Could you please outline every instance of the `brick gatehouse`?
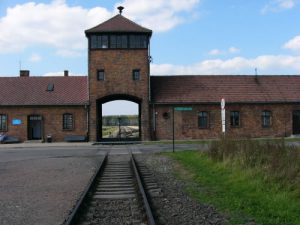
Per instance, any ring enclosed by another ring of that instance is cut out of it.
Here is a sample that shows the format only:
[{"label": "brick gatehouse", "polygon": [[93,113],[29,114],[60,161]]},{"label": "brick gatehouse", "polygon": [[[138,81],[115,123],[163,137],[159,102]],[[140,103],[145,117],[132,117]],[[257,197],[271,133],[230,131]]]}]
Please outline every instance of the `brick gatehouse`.
[{"label": "brick gatehouse", "polygon": [[102,134],[102,104],[115,100],[127,100],[138,104],[139,112],[139,135],[136,140],[153,140],[172,139],[174,122],[175,139],[191,139],[218,138],[222,132],[221,110],[220,102],[223,97],[226,102],[225,113],[226,121],[225,128],[228,135],[238,137],[283,137],[300,134],[300,76],[235,76],[231,75],[213,76],[202,75],[196,76],[150,76],[150,40],[152,31],[129,20],[120,13],[107,21],[85,31],[88,42],[88,76],[69,76],[67,71],[60,77],[42,77],[30,76],[29,71],[20,71],[20,77],[0,77],[0,133],[18,137],[21,141],[32,140],[45,140],[50,134],[53,141],[64,141],[66,137],[79,136],[85,137],[91,141],[103,141]]}]

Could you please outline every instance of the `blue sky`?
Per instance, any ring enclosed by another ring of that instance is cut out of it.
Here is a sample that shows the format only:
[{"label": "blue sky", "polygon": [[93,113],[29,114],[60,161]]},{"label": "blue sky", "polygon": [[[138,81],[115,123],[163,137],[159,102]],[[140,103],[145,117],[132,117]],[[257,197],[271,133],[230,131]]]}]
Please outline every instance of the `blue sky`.
[{"label": "blue sky", "polygon": [[154,60],[151,66],[151,75],[224,74],[254,74],[257,67],[259,74],[300,74],[300,0],[200,0],[128,0],[118,1],[104,0],[100,1],[66,0],[31,1],[15,0],[0,0],[0,76],[18,76],[19,67],[30,70],[32,76],[62,75],[62,71],[66,69],[70,71],[71,75],[87,75],[87,41],[84,35],[84,30],[105,21],[117,13],[116,6],[121,5],[125,6],[123,15],[154,31],[151,41],[151,54]]}]

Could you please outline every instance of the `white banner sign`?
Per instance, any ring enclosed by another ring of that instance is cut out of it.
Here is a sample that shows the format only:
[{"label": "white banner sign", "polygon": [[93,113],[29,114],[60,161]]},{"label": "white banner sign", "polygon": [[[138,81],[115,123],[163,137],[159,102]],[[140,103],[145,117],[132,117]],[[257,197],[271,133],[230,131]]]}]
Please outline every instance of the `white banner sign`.
[{"label": "white banner sign", "polygon": [[221,100],[221,119],[222,123],[221,121],[222,127],[222,133],[225,133],[225,126],[226,122],[225,117],[225,100],[223,97]]}]

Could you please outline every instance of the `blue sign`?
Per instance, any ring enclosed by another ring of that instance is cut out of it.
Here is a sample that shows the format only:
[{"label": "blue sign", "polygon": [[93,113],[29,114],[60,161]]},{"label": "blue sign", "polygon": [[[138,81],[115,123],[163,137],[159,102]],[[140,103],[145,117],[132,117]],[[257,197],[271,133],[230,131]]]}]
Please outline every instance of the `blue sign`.
[{"label": "blue sign", "polygon": [[192,107],[175,107],[175,109],[174,107],[175,111],[192,111]]},{"label": "blue sign", "polygon": [[20,119],[13,119],[12,121],[12,125],[21,125],[22,124],[22,120]]}]

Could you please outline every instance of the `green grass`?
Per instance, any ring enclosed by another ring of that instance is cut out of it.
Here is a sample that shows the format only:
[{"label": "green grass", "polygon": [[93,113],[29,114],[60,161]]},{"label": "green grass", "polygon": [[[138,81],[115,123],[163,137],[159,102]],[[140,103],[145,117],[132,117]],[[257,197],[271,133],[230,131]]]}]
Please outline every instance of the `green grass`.
[{"label": "green grass", "polygon": [[[195,139],[191,140],[175,140],[175,144],[207,144],[220,141],[220,139]],[[300,138],[293,138],[287,137],[289,138],[283,138],[277,137],[275,138],[271,137],[267,138],[254,138],[251,140],[256,140],[260,142],[272,142],[276,143],[280,142],[284,139],[287,142],[300,142]],[[142,143],[146,145],[159,144],[172,144],[172,140],[160,140],[156,141],[146,141]],[[249,140],[247,139],[246,139],[244,140]]]},{"label": "green grass", "polygon": [[202,202],[213,204],[220,211],[230,216],[230,222],[233,224],[244,224],[249,220],[254,219],[257,225],[300,225],[300,207],[299,192],[287,189],[281,183],[274,180],[271,182],[266,180],[265,173],[256,168],[243,168],[239,165],[220,162],[211,159],[208,154],[197,152],[176,152],[175,154],[169,153],[170,156],[177,160],[186,168],[192,177],[178,174],[183,179],[188,180],[188,192],[195,198]]},{"label": "green grass", "polygon": [[118,130],[119,130],[119,127],[117,126],[102,126],[102,134],[103,138],[105,136],[107,136],[113,133]]}]

